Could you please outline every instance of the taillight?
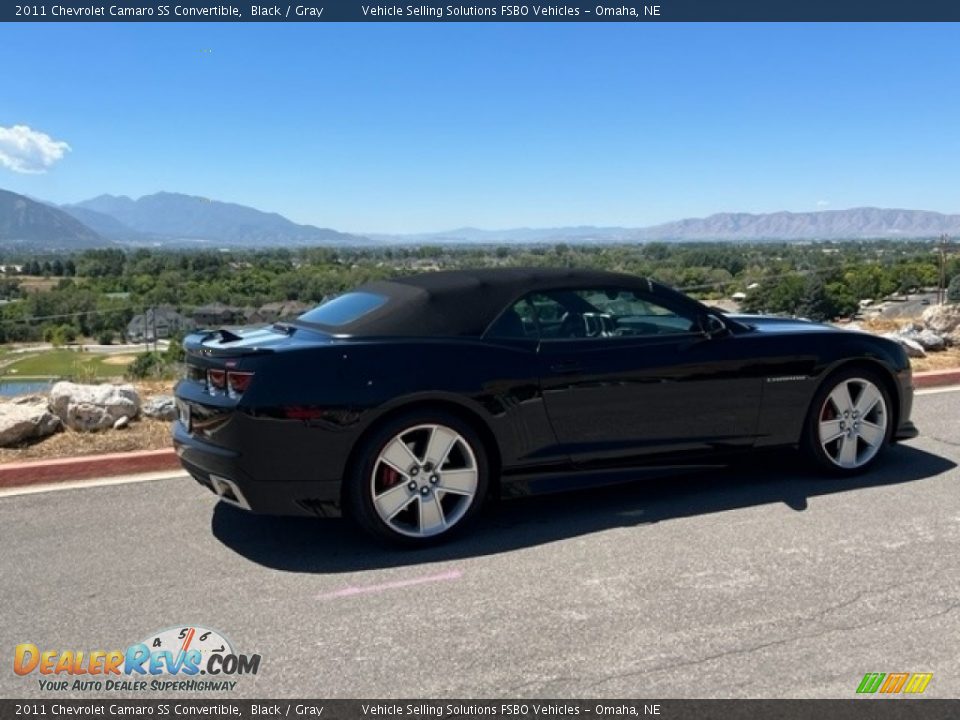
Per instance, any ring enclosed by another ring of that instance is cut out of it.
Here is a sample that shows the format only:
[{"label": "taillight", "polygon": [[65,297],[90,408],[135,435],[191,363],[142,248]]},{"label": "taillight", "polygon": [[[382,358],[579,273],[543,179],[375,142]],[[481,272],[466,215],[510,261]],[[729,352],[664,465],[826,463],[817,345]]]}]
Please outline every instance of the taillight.
[{"label": "taillight", "polygon": [[208,392],[213,395],[225,393],[232,397],[237,397],[247,390],[253,377],[254,373],[220,369],[208,369],[206,373],[207,379]]},{"label": "taillight", "polygon": [[207,372],[208,391],[212,394],[225,391],[226,386],[226,371],[221,369],[209,369]]},{"label": "taillight", "polygon": [[253,377],[254,373],[250,372],[230,371],[227,374],[227,383],[230,396],[238,396],[245,392],[249,385]]}]

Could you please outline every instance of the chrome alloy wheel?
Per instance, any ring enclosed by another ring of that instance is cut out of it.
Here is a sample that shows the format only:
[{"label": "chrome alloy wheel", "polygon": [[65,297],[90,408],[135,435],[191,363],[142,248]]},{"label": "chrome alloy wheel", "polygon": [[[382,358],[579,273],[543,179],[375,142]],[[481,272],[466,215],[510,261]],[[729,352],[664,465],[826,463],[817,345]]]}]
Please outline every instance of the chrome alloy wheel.
[{"label": "chrome alloy wheel", "polygon": [[887,433],[889,417],[883,394],[875,384],[863,378],[852,377],[839,382],[826,398],[820,410],[818,425],[818,439],[825,455],[836,466],[846,469],[857,469],[869,462],[883,446]]},{"label": "chrome alloy wheel", "polygon": [[375,461],[370,479],[371,496],[378,516],[394,531],[410,537],[421,538],[435,536],[448,530],[458,523],[469,509],[477,492],[479,473],[475,453],[464,437],[449,427],[439,424],[423,424],[403,430],[385,444]]}]

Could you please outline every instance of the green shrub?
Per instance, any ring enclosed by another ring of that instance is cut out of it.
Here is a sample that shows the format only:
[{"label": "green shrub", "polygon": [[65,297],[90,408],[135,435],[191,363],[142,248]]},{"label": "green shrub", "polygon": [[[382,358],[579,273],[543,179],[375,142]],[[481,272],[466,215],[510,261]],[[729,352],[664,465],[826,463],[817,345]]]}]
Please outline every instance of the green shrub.
[{"label": "green shrub", "polygon": [[163,370],[163,364],[162,359],[159,353],[151,352],[146,352],[138,355],[134,361],[128,366],[125,375],[128,379],[145,379],[159,376]]},{"label": "green shrub", "polygon": [[960,304],[960,275],[955,275],[950,281],[947,289],[946,298],[948,303],[955,304]]},{"label": "green shrub", "polygon": [[180,337],[172,337],[169,341],[169,345],[164,354],[164,361],[169,364],[180,363],[184,361],[185,353]]},{"label": "green shrub", "polygon": [[77,330],[73,325],[63,324],[58,326],[48,326],[44,328],[43,335],[44,340],[51,343],[55,347],[60,347],[68,343],[74,342],[77,338],[78,334]]}]

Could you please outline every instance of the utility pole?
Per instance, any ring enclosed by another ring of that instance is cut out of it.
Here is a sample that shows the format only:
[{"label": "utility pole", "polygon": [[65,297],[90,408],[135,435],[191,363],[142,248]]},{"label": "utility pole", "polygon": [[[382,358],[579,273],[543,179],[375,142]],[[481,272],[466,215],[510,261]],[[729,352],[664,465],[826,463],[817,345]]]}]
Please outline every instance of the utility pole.
[{"label": "utility pole", "polygon": [[936,251],[938,256],[939,270],[938,277],[937,300],[938,304],[942,305],[947,302],[947,293],[950,279],[947,275],[947,260],[951,253],[960,249],[960,243],[951,242],[946,234],[942,234],[936,247]]},{"label": "utility pole", "polygon": [[154,346],[154,352],[156,353],[158,349],[157,332],[156,317],[157,309],[154,305],[152,312],[152,330]]},{"label": "utility pole", "polygon": [[937,305],[943,305],[945,301],[946,289],[946,264],[947,234],[941,234],[938,248],[939,264],[939,273],[938,280],[937,301]]},{"label": "utility pole", "polygon": [[149,352],[150,348],[149,343],[149,334],[148,315],[151,309],[145,306],[143,313],[143,338],[145,346],[145,352]]}]

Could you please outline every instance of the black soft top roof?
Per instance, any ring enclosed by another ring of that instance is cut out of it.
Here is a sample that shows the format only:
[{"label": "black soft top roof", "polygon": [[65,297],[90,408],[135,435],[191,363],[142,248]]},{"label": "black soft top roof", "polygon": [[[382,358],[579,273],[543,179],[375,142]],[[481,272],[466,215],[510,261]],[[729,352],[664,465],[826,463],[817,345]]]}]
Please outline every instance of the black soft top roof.
[{"label": "black soft top roof", "polygon": [[356,288],[356,292],[374,293],[389,298],[385,304],[353,321],[337,327],[318,326],[333,334],[359,336],[480,336],[508,305],[529,292],[565,287],[585,288],[614,285],[625,287],[653,287],[649,280],[626,274],[592,270],[541,268],[504,268],[433,272],[368,283]]}]

